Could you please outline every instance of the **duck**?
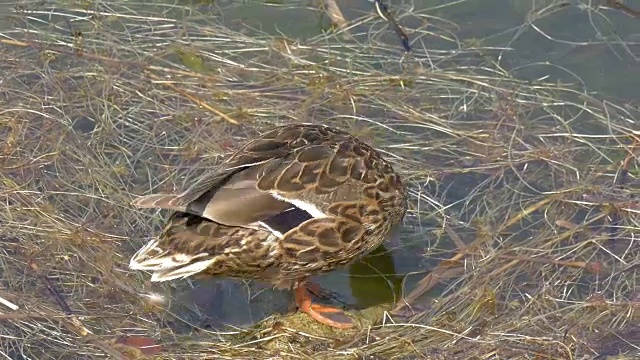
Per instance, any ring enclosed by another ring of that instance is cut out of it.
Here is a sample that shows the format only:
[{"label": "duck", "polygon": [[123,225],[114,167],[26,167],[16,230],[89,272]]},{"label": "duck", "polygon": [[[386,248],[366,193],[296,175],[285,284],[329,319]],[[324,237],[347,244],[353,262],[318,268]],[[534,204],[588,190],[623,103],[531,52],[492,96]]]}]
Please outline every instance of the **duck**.
[{"label": "duck", "polygon": [[354,321],[340,309],[314,302],[310,296],[318,286],[309,278],[350,264],[378,247],[401,224],[407,209],[407,189],[403,180],[379,151],[345,131],[321,124],[290,124],[278,126],[247,142],[212,169],[208,170],[182,192],[142,195],[131,201],[135,208],[162,209],[171,211],[161,232],[132,256],[129,265],[130,269],[152,272],[151,282],[159,282],[180,279],[195,275],[208,275],[261,281],[278,289],[293,290],[298,311],[308,314],[312,319],[334,328],[347,329],[354,326]]}]

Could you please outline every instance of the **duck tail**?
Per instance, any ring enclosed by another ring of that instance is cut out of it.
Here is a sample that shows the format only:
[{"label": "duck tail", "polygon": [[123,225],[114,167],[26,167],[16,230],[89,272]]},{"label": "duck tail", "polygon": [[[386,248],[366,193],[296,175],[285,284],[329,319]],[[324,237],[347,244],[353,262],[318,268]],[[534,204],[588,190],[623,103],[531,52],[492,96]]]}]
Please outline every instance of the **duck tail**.
[{"label": "duck tail", "polygon": [[165,209],[184,212],[186,211],[186,206],[180,203],[180,196],[173,194],[153,194],[149,195],[141,196],[133,200],[131,204],[139,208],[156,208]]},{"label": "duck tail", "polygon": [[210,257],[208,253],[188,254],[176,252],[171,248],[162,250],[159,246],[159,239],[153,239],[141,249],[137,251],[131,259],[128,267],[133,270],[145,270],[153,272],[151,282],[159,282],[188,277],[201,272],[205,270],[217,261],[217,257]]}]

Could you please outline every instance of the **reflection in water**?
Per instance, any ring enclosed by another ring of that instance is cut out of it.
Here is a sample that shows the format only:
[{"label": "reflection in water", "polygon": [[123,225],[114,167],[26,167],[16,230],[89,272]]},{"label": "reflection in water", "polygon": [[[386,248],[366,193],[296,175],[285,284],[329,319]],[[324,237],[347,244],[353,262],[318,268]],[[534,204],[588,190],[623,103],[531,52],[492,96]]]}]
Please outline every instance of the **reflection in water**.
[{"label": "reflection in water", "polygon": [[231,328],[248,328],[275,313],[285,313],[289,310],[292,299],[291,292],[274,290],[268,286],[258,282],[246,281],[248,282],[218,277],[209,277],[193,280],[194,287],[187,287],[178,283],[173,295],[175,300],[171,305],[170,311],[177,315],[182,321],[188,324],[187,328],[180,326],[180,330],[172,326],[173,331],[186,330],[190,327],[199,327],[221,331],[229,330]]},{"label": "reflection in water", "polygon": [[[181,324],[174,323],[169,325],[176,332],[189,332],[194,327],[198,327],[223,331],[234,327],[247,328],[275,313],[286,313],[293,308],[293,297],[291,291],[277,291],[268,286],[258,282],[246,282],[218,277],[197,278],[189,282],[175,282],[176,287],[172,291],[173,300],[169,310],[182,320]],[[343,276],[334,277],[345,270],[335,272],[324,278],[320,277],[320,282],[327,294],[337,290],[334,298],[322,296],[319,300],[323,303],[334,303],[339,306],[344,304],[348,310],[359,310],[382,304],[391,304],[398,300],[401,291],[402,277],[396,273],[395,262],[391,252],[383,244],[360,260],[350,265],[348,269],[348,284],[353,298],[349,298],[349,288],[338,283]]]},{"label": "reflection in water", "polygon": [[359,261],[352,264],[349,268],[349,282],[352,294],[356,301],[355,308],[362,309],[381,304],[394,303],[400,297],[402,286],[402,277],[396,273],[394,259],[391,253],[383,244]]}]

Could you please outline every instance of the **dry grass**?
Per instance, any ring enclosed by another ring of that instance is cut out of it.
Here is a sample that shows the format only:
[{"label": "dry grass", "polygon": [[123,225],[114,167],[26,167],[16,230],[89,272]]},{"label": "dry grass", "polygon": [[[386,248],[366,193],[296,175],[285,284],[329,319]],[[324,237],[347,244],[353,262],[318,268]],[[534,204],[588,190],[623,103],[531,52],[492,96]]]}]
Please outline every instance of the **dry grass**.
[{"label": "dry grass", "polygon": [[[205,20],[192,10],[171,7],[146,13],[111,4],[84,8],[29,8],[10,16],[15,27],[1,36],[0,123],[0,200],[0,299],[0,354],[9,359],[87,359],[136,355],[114,341],[122,335],[146,335],[162,345],[162,358],[427,359],[572,359],[622,351],[638,355],[639,255],[640,136],[636,111],[591,97],[578,85],[519,80],[490,62],[492,50],[455,44],[445,20],[415,14],[416,19],[429,21],[431,30],[412,33],[431,45],[428,52],[421,48],[403,59],[397,42],[381,43],[365,32],[348,41],[329,34],[301,41],[229,29]],[[387,305],[361,311],[364,326],[359,331],[336,334],[300,323],[298,316],[272,316],[251,329],[222,333],[181,325],[176,314],[145,296],[148,275],[126,269],[133,250],[157,232],[161,218],[128,206],[133,195],[180,188],[186,176],[195,176],[249,136],[277,124],[302,121],[323,123],[349,130],[384,151],[411,184],[412,202],[401,246],[394,244],[395,250],[422,251],[430,266],[406,277],[405,298],[392,313]],[[368,15],[359,20],[360,25],[384,30],[384,21]]]}]

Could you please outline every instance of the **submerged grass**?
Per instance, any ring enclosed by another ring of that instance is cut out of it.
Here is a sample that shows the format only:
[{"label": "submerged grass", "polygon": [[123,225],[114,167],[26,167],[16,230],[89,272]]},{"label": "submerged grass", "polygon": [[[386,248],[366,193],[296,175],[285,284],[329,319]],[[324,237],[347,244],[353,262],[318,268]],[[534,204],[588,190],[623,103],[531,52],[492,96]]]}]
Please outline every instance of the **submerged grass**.
[{"label": "submerged grass", "polygon": [[[192,9],[175,7],[140,10],[104,4],[65,9],[44,6],[22,8],[8,19],[15,25],[0,37],[2,65],[0,128],[0,192],[3,208],[0,212],[0,354],[9,359],[44,359],[133,358],[144,352],[117,342],[122,336],[141,335],[151,339],[162,348],[156,358],[275,359],[494,359],[574,359],[599,355],[638,356],[639,236],[640,140],[637,111],[592,97],[579,85],[522,80],[488,61],[493,50],[456,44],[445,20],[415,14],[433,30],[413,33],[434,46],[403,56],[396,42],[382,43],[360,28],[350,40],[328,34],[301,41],[222,26]],[[161,219],[128,205],[136,194],[180,189],[185,178],[196,176],[245,139],[273,126],[290,122],[317,122],[344,128],[378,147],[402,171],[411,187],[411,206],[401,240],[388,245],[396,252],[420,252],[424,262],[405,272],[403,297],[398,302],[352,311],[362,325],[356,331],[334,332],[308,322],[303,315],[272,315],[252,327],[222,332],[187,323],[164,302],[155,300],[146,274],[126,268],[133,251],[158,232]],[[358,24],[381,27],[368,16]]]}]

